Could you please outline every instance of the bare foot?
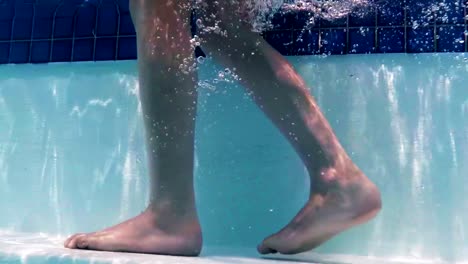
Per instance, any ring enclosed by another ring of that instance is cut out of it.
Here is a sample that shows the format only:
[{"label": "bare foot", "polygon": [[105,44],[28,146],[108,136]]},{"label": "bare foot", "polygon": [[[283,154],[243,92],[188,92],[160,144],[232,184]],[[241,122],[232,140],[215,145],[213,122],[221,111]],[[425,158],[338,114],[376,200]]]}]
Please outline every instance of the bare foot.
[{"label": "bare foot", "polygon": [[66,248],[75,249],[84,249],[106,251],[128,252],[137,253],[158,254],[184,256],[197,256],[201,253],[202,241],[201,229],[196,215],[188,217],[178,217],[167,214],[163,215],[155,213],[148,209],[138,216],[120,224],[102,231],[88,234],[76,234],[67,239],[64,244]]},{"label": "bare foot", "polygon": [[[329,169],[322,172],[319,178],[326,179],[327,183],[325,183],[317,190],[312,192],[308,202],[289,224],[277,233],[265,239],[258,247],[258,251],[262,254],[276,253],[289,254],[295,254],[307,251],[317,247],[337,234],[356,225],[362,224],[375,217],[381,207],[381,203],[380,192],[374,184],[352,164],[346,169]],[[346,179],[336,179],[339,173],[348,173]]]}]

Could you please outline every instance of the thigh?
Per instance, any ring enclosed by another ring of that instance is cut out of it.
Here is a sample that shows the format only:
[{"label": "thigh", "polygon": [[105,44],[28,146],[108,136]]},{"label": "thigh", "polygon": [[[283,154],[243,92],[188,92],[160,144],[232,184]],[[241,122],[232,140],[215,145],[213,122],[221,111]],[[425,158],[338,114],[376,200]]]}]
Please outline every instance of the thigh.
[{"label": "thigh", "polygon": [[137,34],[138,56],[140,60],[154,60],[165,61],[168,63],[178,63],[193,52],[190,43],[191,36],[190,31],[190,15],[193,7],[191,1],[185,0],[130,0],[130,6],[133,20]]},{"label": "thigh", "polygon": [[198,16],[203,22],[207,21],[213,24],[215,22],[220,23],[224,23],[228,21],[237,21],[242,20],[247,17],[250,4],[251,0],[204,0],[197,3],[196,7]]},{"label": "thigh", "polygon": [[173,22],[186,23],[186,19],[180,21],[180,18],[189,18],[191,11],[194,7],[192,0],[130,0],[129,2],[130,10],[134,23],[136,27],[140,26],[141,22],[147,20],[155,21],[157,20]]},{"label": "thigh", "polygon": [[226,0],[222,1],[212,0],[204,0],[199,4],[201,11],[198,13],[201,13],[200,17],[205,24],[212,26],[216,23],[220,24],[224,24],[228,23],[235,26],[242,24],[246,25],[256,31],[260,31],[266,27],[271,16],[280,8],[284,1],[282,0]]}]

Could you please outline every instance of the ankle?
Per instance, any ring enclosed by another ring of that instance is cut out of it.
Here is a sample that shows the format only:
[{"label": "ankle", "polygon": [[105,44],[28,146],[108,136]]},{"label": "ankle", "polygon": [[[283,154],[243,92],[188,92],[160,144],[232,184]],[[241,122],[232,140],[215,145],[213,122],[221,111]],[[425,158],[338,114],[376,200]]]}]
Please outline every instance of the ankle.
[{"label": "ankle", "polygon": [[142,213],[148,216],[148,225],[152,226],[152,228],[162,231],[168,234],[176,235],[180,235],[190,240],[196,240],[201,239],[201,228],[198,217],[196,212],[191,212],[181,213],[177,210],[174,210],[167,208],[162,209],[154,206],[155,205],[151,205]]},{"label": "ankle", "polygon": [[323,166],[312,170],[309,169],[309,174],[311,177],[311,185],[312,189],[319,192],[326,191],[330,189],[343,188],[349,184],[362,181],[362,179],[365,179],[365,176],[355,164],[350,160],[345,160],[347,161],[336,162],[332,165]]},{"label": "ankle", "polygon": [[173,199],[156,199],[158,200],[151,201],[146,210],[149,213],[155,216],[159,221],[161,218],[168,219],[173,219],[176,221],[187,221],[198,220],[197,213],[194,201],[185,201]]}]

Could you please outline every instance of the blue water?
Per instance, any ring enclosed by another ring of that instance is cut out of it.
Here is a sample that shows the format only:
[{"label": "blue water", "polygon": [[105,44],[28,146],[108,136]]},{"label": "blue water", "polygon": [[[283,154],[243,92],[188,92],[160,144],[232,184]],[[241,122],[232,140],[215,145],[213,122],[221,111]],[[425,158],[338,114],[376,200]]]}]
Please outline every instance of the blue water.
[{"label": "blue water", "polygon": [[[316,251],[320,253],[419,259],[452,262],[468,261],[468,202],[465,198],[468,188],[468,54],[384,55],[309,57],[293,57],[289,59],[309,85],[340,140],[357,164],[382,190],[384,205],[382,213],[372,222],[342,234]],[[137,96],[137,62],[104,62],[42,65],[0,66],[0,231],[7,233],[40,233],[63,236],[79,231],[93,231],[129,218],[145,208],[148,180],[146,176],[143,130]],[[235,81],[215,81],[219,67],[207,60],[200,71],[201,82],[196,144],[196,184],[197,200],[207,247],[254,247],[267,235],[277,230],[289,221],[303,204],[308,194],[308,178],[298,157],[270,122],[265,118]]]}]

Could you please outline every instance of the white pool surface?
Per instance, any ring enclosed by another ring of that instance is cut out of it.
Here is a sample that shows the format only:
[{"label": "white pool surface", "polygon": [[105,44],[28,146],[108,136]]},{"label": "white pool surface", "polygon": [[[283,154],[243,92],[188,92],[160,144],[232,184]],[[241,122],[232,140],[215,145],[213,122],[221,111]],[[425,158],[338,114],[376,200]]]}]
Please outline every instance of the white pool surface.
[{"label": "white pool surface", "polygon": [[232,248],[206,248],[200,257],[184,257],[138,254],[107,252],[90,251],[86,250],[72,250],[64,248],[62,244],[65,238],[57,236],[53,237],[43,234],[32,234],[4,233],[0,235],[0,263],[21,263],[25,264],[48,263],[61,263],[65,264],[80,263],[101,263],[124,264],[311,264],[318,263],[329,264],[333,263],[338,264],[349,264],[354,263],[369,264],[373,263],[390,264],[406,263],[423,264],[449,263],[438,260],[434,260],[403,257],[383,258],[368,256],[338,255],[334,255],[307,253],[291,256],[287,256],[273,255],[264,257],[257,255],[254,249]]}]

